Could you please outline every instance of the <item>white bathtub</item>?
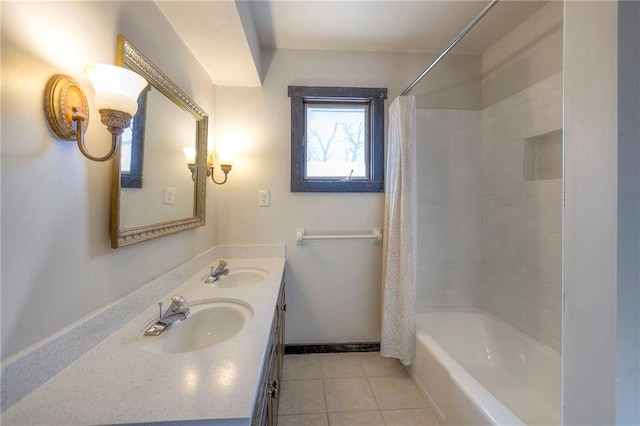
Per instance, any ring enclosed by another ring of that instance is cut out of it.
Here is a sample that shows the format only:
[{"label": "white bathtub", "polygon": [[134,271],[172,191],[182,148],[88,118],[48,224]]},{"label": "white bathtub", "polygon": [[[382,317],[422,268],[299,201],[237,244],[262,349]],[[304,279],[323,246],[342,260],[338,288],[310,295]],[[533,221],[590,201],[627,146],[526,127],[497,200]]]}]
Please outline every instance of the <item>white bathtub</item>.
[{"label": "white bathtub", "polygon": [[561,425],[561,359],[558,353],[507,324],[480,310],[435,310],[416,314],[416,356],[409,370],[414,380],[430,401],[442,423],[450,425]]}]

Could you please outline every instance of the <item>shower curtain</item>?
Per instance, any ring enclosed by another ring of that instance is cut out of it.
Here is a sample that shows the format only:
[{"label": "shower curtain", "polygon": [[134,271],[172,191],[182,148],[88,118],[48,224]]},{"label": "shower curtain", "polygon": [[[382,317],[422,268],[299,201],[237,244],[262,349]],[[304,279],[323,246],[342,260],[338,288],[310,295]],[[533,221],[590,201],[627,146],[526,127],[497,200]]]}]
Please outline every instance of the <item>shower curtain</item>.
[{"label": "shower curtain", "polygon": [[382,283],[383,289],[381,345],[381,356],[399,358],[403,364],[409,365],[414,355],[415,347],[415,291],[416,233],[416,149],[415,97],[411,96],[400,96],[391,103],[389,114],[390,119],[385,181],[385,206],[384,221],[385,237],[383,243],[383,274]]}]

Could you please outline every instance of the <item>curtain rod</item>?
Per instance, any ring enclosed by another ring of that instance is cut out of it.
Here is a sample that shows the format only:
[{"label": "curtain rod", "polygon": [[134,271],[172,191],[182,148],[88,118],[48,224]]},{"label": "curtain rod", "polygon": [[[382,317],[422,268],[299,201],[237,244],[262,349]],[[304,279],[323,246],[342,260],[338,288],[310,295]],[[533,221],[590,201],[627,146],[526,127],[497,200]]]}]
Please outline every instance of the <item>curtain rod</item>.
[{"label": "curtain rod", "polygon": [[402,92],[401,96],[408,95],[416,84],[418,84],[448,53],[452,49],[460,42],[463,38],[485,15],[497,4],[499,0],[492,0],[490,4],[463,30],[435,60],[432,64],[428,67]]}]

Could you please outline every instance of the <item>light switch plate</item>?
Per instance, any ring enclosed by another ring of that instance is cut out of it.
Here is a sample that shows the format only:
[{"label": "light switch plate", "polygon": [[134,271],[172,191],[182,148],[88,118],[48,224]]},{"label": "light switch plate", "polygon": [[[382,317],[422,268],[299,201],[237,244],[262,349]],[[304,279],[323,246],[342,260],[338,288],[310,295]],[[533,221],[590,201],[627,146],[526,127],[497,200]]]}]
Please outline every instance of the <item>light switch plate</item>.
[{"label": "light switch plate", "polygon": [[176,193],[176,189],[172,187],[164,187],[163,202],[163,204],[174,205],[175,203]]},{"label": "light switch plate", "polygon": [[259,190],[258,193],[258,205],[261,207],[269,207],[270,205],[270,191],[268,190]]}]

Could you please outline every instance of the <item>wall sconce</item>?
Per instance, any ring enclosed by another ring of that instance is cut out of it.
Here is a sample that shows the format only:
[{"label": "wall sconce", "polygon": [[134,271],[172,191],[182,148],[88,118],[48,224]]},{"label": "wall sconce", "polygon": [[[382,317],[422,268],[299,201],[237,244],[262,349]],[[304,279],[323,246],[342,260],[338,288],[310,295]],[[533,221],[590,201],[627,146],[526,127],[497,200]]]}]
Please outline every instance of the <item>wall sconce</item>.
[{"label": "wall sconce", "polygon": [[224,179],[221,183],[215,180],[213,162],[211,153],[208,158],[208,176],[210,172],[212,180],[215,184],[221,185],[227,182],[228,174],[232,168],[232,158],[223,156],[221,152],[222,151],[218,151],[218,155],[220,162],[220,167],[224,174]]},{"label": "wall sconce", "polygon": [[89,108],[85,93],[77,82],[68,76],[62,75],[55,75],[49,81],[45,90],[45,109],[50,128],[61,139],[70,141],[76,140],[79,149],[84,156],[93,161],[107,161],[114,157],[118,151],[120,143],[120,136],[129,125],[138,108],[137,100],[140,93],[147,85],[147,81],[136,73],[127,69],[111,65],[98,64],[89,66],[85,70],[94,88],[95,93],[94,102],[101,116],[101,121],[112,135],[112,145],[110,150],[104,157],[96,157],[88,153],[84,140],[84,136],[89,120]]},{"label": "wall sconce", "polygon": [[[210,176],[215,184],[221,185],[227,182],[228,174],[232,168],[232,164],[221,164],[220,166],[225,176],[223,181],[219,182],[215,180],[213,163],[211,154],[208,154],[207,159],[207,176]],[[192,176],[192,180],[195,181],[196,177],[196,151],[194,147],[184,147],[183,150],[188,169],[191,171]]]},{"label": "wall sconce", "polygon": [[187,166],[190,171],[192,176],[192,179],[195,183],[196,177],[196,151],[194,147],[183,147],[183,151],[185,156],[185,160],[187,164]]}]

